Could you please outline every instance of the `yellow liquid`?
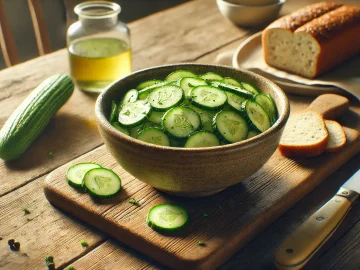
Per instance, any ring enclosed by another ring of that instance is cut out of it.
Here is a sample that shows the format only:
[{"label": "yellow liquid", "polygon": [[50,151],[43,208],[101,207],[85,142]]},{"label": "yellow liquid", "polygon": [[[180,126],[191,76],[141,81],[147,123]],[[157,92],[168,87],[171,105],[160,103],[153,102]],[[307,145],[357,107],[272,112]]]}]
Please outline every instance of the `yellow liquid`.
[{"label": "yellow liquid", "polygon": [[80,40],[70,45],[69,50],[71,74],[77,83],[80,89],[91,92],[100,92],[108,85],[114,81],[125,76],[131,72],[131,51],[128,44],[123,40],[112,38],[94,38],[92,39]]}]

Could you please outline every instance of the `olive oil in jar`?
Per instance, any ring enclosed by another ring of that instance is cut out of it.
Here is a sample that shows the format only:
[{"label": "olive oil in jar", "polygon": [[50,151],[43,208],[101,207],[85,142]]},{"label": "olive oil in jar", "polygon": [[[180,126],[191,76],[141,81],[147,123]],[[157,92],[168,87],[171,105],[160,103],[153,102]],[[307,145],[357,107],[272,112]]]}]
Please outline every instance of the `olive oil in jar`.
[{"label": "olive oil in jar", "polygon": [[70,44],[69,49],[71,74],[77,83],[80,89],[90,92],[100,92],[108,85],[114,81],[131,73],[131,65],[132,61],[131,56],[131,50],[128,43],[120,39],[106,37],[108,38],[93,38],[83,39]]}]

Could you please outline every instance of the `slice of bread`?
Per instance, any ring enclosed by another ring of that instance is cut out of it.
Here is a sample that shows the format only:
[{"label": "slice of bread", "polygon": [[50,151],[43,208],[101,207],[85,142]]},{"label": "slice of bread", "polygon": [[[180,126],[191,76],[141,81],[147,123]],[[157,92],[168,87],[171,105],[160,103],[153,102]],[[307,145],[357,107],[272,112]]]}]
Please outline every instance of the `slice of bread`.
[{"label": "slice of bread", "polygon": [[290,116],[282,135],[279,145],[279,149],[282,154],[287,157],[313,157],[322,154],[325,150],[329,136],[322,115],[314,111],[309,110],[305,110],[294,113]]},{"label": "slice of bread", "polygon": [[325,120],[325,124],[329,134],[329,138],[325,151],[330,152],[335,152],[341,149],[341,148],[345,146],[346,142],[346,136],[344,131],[342,127],[338,122],[330,120]]}]

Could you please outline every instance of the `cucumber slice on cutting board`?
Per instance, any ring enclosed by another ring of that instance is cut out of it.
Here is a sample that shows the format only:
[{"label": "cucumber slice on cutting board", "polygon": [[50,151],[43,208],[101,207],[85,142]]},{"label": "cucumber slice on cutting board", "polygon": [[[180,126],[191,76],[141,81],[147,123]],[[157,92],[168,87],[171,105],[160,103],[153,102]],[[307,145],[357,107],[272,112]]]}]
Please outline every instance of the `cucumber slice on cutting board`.
[{"label": "cucumber slice on cutting board", "polygon": [[66,177],[68,184],[76,188],[80,188],[83,187],[83,179],[85,174],[90,170],[96,168],[101,168],[102,166],[96,163],[79,163],[72,166],[67,170]]},{"label": "cucumber slice on cutting board", "polygon": [[85,173],[84,178],[84,186],[89,194],[94,197],[103,198],[108,198],[113,196],[120,192],[121,188],[121,179],[116,173],[111,170],[104,168],[94,168]]},{"label": "cucumber slice on cutting board", "polygon": [[186,227],[189,221],[189,216],[186,210],[182,207],[178,205],[172,204],[161,204],[157,205],[150,209],[149,213],[148,213],[146,221],[149,227],[150,227],[156,231],[163,232],[171,232],[178,231]]}]

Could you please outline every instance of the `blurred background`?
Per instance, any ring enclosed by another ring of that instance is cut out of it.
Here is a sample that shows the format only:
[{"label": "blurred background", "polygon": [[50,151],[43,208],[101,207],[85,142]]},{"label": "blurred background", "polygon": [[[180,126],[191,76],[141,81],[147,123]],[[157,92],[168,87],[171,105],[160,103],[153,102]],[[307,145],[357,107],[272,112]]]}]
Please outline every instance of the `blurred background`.
[{"label": "blurred background", "polygon": [[[1,47],[0,60],[0,70],[50,52],[58,50],[66,47],[66,31],[68,26],[77,20],[77,15],[73,12],[74,6],[86,0],[0,0],[0,43]],[[156,12],[181,4],[190,0],[113,0],[121,6],[122,10],[119,16],[119,20],[128,23]]]}]

